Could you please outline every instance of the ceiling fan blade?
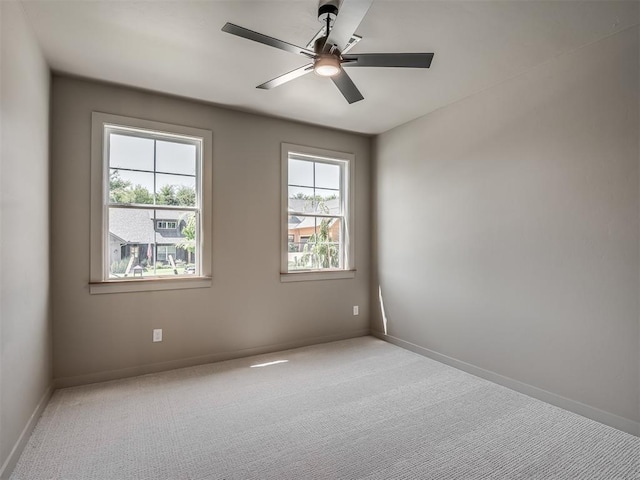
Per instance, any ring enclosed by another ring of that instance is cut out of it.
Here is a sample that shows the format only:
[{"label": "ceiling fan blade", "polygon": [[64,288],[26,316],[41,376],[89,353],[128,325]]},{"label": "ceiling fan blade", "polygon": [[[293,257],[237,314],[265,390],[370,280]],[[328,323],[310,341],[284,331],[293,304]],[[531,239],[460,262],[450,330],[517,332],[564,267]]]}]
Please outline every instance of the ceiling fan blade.
[{"label": "ceiling fan blade", "polygon": [[244,38],[289,52],[306,56],[313,59],[315,55],[313,51],[276,39],[228,22],[223,26],[222,31]]},{"label": "ceiling fan blade", "polygon": [[333,82],[337,87],[343,95],[350,105],[351,104],[364,99],[364,98],[351,79],[347,73],[342,69],[341,72],[331,78]]},{"label": "ceiling fan blade", "polygon": [[343,0],[333,27],[330,31],[329,36],[326,42],[326,49],[332,45],[336,45],[341,52],[348,43],[355,31],[358,27],[372,4],[373,0]]},{"label": "ceiling fan blade", "polygon": [[375,53],[371,54],[362,54],[342,55],[344,61],[343,66],[356,67],[394,67],[417,68],[429,68],[431,64],[434,54],[432,53]]},{"label": "ceiling fan blade", "polygon": [[289,72],[264,83],[256,87],[262,89],[269,89],[274,88],[292,80],[313,71],[313,64],[309,64]]}]

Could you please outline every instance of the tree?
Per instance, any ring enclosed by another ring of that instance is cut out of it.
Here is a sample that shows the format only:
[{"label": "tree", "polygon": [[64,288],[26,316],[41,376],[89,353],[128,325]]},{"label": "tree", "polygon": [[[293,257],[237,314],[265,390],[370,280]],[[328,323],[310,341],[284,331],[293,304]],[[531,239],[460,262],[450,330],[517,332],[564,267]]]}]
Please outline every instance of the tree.
[{"label": "tree", "polygon": [[137,184],[133,189],[131,193],[133,198],[133,203],[140,204],[153,204],[153,196],[144,186]]},{"label": "tree", "polygon": [[315,234],[311,235],[308,241],[304,246],[303,250],[304,254],[301,259],[304,264],[311,263],[311,268],[339,268],[339,246],[332,242],[329,230],[329,225],[330,221],[324,218],[319,225],[319,229]]},{"label": "tree", "polygon": [[339,198],[337,194],[332,194],[328,196],[322,196],[318,194],[314,195],[310,195],[302,193],[301,191],[296,194],[289,197],[292,199],[296,199],[311,200],[318,202]]},{"label": "tree", "polygon": [[131,186],[131,182],[125,180],[120,177],[120,173],[117,169],[110,172],[110,189],[113,190],[121,189],[125,189]]},{"label": "tree", "polygon": [[[154,203],[154,194],[145,187],[139,184],[134,187],[130,181],[122,179],[118,170],[113,170],[110,174],[110,182],[109,189],[110,201],[114,203],[133,204],[145,204],[149,205]],[[196,200],[196,193],[194,187],[171,185],[163,185],[160,189],[156,196],[156,203],[160,205],[185,206],[195,206]]]},{"label": "tree", "polygon": [[166,205],[178,205],[178,201],[176,197],[175,188],[173,185],[163,185],[157,194],[156,201],[157,204]]},{"label": "tree", "polygon": [[195,213],[189,212],[183,216],[180,223],[185,222],[185,225],[182,230],[183,239],[175,245],[178,247],[186,250],[189,252],[190,262],[191,260],[191,255],[195,253],[196,247],[196,218]]},{"label": "tree", "polygon": [[109,193],[110,201],[114,203],[131,203],[132,197],[130,189],[131,187],[131,182],[121,178],[118,170],[114,170],[110,172],[109,183]]},{"label": "tree", "polygon": [[178,205],[183,206],[195,206],[196,200],[196,193],[194,188],[182,185],[177,188],[175,195]]},{"label": "tree", "polygon": [[118,170],[113,170],[110,174],[109,192],[110,200],[111,202],[128,204],[132,203],[141,204],[153,204],[153,196],[146,187],[139,184],[133,187],[130,181],[122,179]]}]

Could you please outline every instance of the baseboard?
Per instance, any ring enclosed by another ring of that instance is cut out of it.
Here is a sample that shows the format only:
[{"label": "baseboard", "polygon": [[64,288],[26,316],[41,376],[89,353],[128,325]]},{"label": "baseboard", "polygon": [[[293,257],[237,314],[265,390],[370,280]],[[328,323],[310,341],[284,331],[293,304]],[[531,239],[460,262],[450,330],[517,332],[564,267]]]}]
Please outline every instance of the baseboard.
[{"label": "baseboard", "polygon": [[8,480],[20,457],[40,417],[49,401],[54,390],[50,384],[41,398],[22,431],[17,441],[14,445],[8,457],[4,463],[0,468],[0,480]]},{"label": "baseboard", "polygon": [[127,368],[67,377],[56,378],[53,383],[55,388],[64,388],[108,381],[194,366],[257,355],[276,352],[289,349],[365,336],[371,334],[368,328],[351,332],[317,337],[310,337],[302,340],[268,345],[234,351],[222,352],[213,354]]},{"label": "baseboard", "polygon": [[390,335],[378,331],[372,330],[371,335],[413,352],[459,369],[466,372],[527,395],[564,409],[636,436],[640,436],[640,423],[596,408],[519,381],[442,354]]}]

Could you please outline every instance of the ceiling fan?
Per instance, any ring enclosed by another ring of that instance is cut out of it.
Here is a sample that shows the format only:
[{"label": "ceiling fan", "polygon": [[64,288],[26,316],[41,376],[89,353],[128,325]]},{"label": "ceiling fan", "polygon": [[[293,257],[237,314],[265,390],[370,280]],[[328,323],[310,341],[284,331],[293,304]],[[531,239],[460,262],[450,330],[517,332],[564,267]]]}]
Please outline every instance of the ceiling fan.
[{"label": "ceiling fan", "polygon": [[226,23],[222,29],[225,32],[305,57],[313,62],[257,86],[261,89],[270,89],[276,87],[313,71],[320,76],[330,77],[350,105],[364,98],[343,67],[385,67],[430,68],[434,53],[382,53],[346,54],[362,38],[353,34],[374,0],[320,0],[318,19],[324,23],[323,27],[304,48],[259,33],[231,23]]}]

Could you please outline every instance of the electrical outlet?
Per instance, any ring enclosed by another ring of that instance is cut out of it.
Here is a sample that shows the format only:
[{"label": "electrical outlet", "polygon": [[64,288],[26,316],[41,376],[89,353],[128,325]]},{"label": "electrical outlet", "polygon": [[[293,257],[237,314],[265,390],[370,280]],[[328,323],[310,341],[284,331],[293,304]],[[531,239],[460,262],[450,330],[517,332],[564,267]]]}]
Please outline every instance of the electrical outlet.
[{"label": "electrical outlet", "polygon": [[357,306],[353,306],[353,315],[355,316],[359,315],[359,306],[355,305]]},{"label": "electrical outlet", "polygon": [[162,329],[154,329],[153,332],[153,342],[162,342],[163,337],[163,333]]}]

